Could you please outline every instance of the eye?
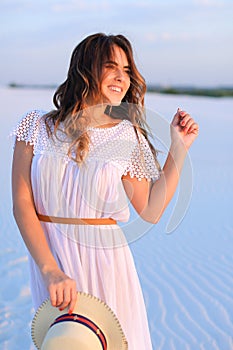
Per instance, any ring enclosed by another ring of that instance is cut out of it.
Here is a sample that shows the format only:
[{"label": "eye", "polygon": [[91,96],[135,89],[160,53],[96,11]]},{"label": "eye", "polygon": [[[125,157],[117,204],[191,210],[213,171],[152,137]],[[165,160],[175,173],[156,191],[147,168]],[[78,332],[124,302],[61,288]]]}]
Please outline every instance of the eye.
[{"label": "eye", "polygon": [[115,69],[115,65],[114,65],[110,63],[106,63],[104,66],[106,67],[104,68]]}]

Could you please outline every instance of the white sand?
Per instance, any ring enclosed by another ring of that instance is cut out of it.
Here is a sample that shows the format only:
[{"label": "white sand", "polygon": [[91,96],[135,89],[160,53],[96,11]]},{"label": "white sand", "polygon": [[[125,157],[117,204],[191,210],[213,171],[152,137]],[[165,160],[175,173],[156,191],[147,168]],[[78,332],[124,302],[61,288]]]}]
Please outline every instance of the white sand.
[{"label": "white sand", "polygon": [[[189,208],[180,225],[169,235],[165,233],[167,224],[175,201],[172,202],[158,225],[154,226],[148,233],[131,245],[142,286],[147,306],[154,349],[159,350],[200,350],[233,350],[233,224],[232,213],[233,183],[232,168],[233,154],[232,150],[233,142],[232,132],[233,128],[233,99],[222,99],[198,97],[170,96],[152,94],[147,96],[147,107],[159,112],[169,120],[179,106],[188,111],[197,119],[200,125],[200,136],[190,152],[194,176],[193,191]],[[10,178],[11,159],[12,155],[11,142],[7,137],[12,127],[24,112],[32,108],[50,109],[53,91],[31,90],[18,90],[1,88],[1,145],[0,222],[1,243],[0,254],[0,348],[4,350],[30,349],[30,322],[32,315],[30,292],[28,285],[28,272],[26,251],[13,219],[11,211]]]}]

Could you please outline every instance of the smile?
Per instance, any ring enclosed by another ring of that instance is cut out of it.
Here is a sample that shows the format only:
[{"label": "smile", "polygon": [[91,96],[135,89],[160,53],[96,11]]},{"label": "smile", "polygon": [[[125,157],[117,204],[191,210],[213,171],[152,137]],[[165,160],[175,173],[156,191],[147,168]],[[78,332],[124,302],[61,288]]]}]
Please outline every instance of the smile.
[{"label": "smile", "polygon": [[120,93],[122,92],[122,89],[120,87],[114,86],[109,86],[108,88],[113,91]]}]

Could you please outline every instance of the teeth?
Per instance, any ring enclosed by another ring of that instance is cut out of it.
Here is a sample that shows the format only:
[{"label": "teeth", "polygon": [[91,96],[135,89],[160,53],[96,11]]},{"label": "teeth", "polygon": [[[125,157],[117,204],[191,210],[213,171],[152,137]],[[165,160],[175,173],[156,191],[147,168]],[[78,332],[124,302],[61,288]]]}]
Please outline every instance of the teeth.
[{"label": "teeth", "polygon": [[121,92],[121,88],[115,87],[110,87],[110,89],[117,92]]}]

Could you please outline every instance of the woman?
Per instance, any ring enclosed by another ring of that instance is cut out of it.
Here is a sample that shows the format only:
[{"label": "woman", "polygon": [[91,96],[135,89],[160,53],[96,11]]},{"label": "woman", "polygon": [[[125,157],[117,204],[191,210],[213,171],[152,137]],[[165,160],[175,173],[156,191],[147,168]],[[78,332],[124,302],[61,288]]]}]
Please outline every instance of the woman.
[{"label": "woman", "polygon": [[161,172],[156,157],[156,152],[148,140],[143,111],[144,99],[146,88],[144,80],[136,68],[130,43],[123,35],[109,36],[99,33],[87,37],[73,51],[67,78],[54,95],[55,110],[48,113],[41,111],[32,111],[26,114],[19,123],[15,131],[16,141],[13,160],[12,179],[14,216],[29,252],[32,296],[35,308],[49,296],[53,306],[62,310],[68,306],[70,313],[74,308],[77,290],[93,294],[107,303],[119,318],[129,344],[129,349],[152,349],[143,297],[132,257],[123,234],[116,221],[127,221],[129,217],[127,197],[139,215],[148,222],[157,223],[175,192],[186,153],[198,134],[198,126],[187,112],[178,109],[171,123],[171,146],[165,164]]}]

